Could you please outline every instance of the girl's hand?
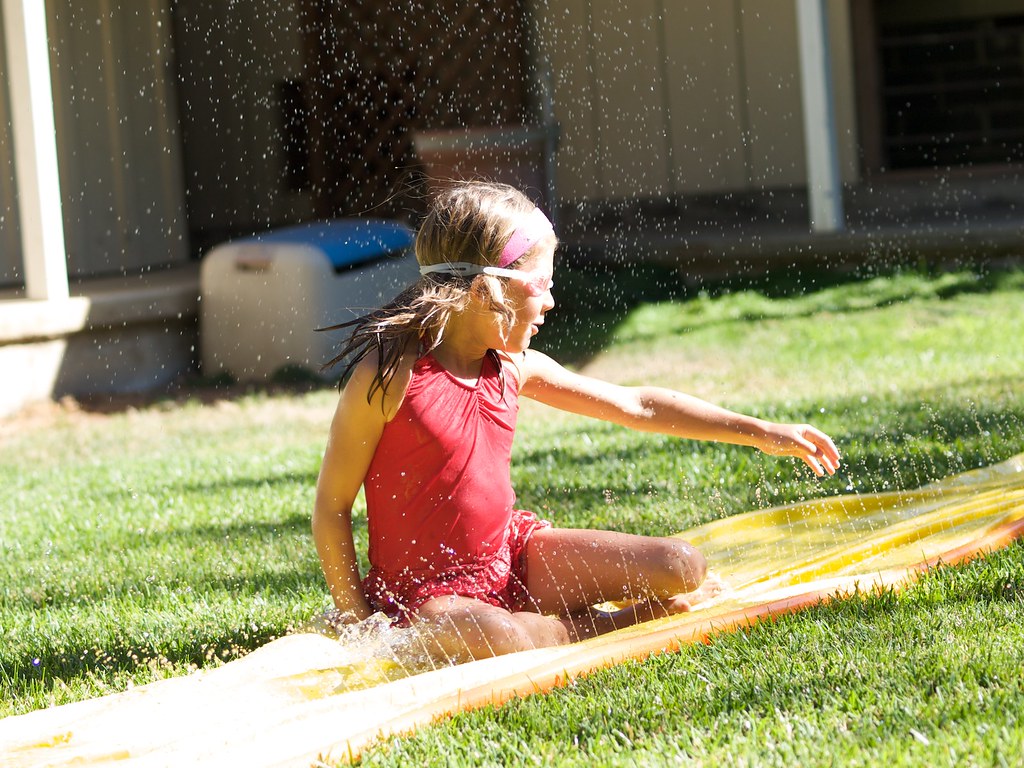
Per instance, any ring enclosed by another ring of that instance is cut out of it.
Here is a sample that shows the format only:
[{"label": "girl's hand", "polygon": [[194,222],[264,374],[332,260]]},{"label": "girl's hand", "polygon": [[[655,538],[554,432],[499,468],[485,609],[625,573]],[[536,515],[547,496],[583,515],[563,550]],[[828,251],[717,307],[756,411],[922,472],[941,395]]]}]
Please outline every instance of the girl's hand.
[{"label": "girl's hand", "polygon": [[335,608],[331,608],[324,612],[321,619],[327,627],[337,633],[341,632],[343,627],[347,625],[354,625],[364,621],[366,617],[360,617],[356,611],[345,611]]},{"label": "girl's hand", "polygon": [[763,452],[772,455],[800,457],[820,478],[825,474],[834,475],[838,468],[840,461],[839,452],[831,439],[825,434],[809,424],[785,424],[769,423],[766,428],[763,443],[758,446]]}]

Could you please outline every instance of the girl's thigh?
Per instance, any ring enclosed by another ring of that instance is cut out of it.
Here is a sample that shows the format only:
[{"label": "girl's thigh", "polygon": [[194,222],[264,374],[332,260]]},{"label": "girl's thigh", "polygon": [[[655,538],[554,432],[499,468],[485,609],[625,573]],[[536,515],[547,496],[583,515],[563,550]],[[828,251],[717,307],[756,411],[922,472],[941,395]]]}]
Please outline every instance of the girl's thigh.
[{"label": "girl's thigh", "polygon": [[644,536],[599,530],[550,528],[535,531],[526,547],[526,587],[535,609],[542,613],[572,614],[597,603],[624,599],[663,598],[692,591],[703,581],[706,569],[704,558],[693,546],[677,538]]}]

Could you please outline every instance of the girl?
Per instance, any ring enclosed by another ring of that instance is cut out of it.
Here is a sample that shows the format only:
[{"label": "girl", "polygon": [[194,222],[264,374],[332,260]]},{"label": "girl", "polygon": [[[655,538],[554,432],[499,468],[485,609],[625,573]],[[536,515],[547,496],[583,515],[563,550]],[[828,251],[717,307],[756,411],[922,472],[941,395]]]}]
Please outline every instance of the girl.
[{"label": "girl", "polygon": [[[438,195],[417,233],[415,251],[422,278],[387,306],[345,325],[355,330],[331,364],[348,361],[318,481],[312,527],[318,554],[338,615],[360,621],[381,610],[403,625],[416,625],[432,652],[456,658],[476,658],[569,642],[657,616],[688,610],[705,578],[706,565],[701,553],[680,539],[558,528],[517,507],[510,481],[510,459],[519,397],[527,397],[560,409],[666,435],[749,445],[770,454],[800,457],[819,475],[835,473],[840,457],[831,439],[811,426],[772,423],[744,416],[665,388],[618,386],[568,371],[529,345],[553,305],[553,260],[557,240],[545,215],[517,190],[504,185],[472,182],[453,184]],[[351,511],[361,485],[365,489],[371,570],[361,579],[353,543]],[[600,613],[590,606],[623,599],[634,604],[615,613]]]}]

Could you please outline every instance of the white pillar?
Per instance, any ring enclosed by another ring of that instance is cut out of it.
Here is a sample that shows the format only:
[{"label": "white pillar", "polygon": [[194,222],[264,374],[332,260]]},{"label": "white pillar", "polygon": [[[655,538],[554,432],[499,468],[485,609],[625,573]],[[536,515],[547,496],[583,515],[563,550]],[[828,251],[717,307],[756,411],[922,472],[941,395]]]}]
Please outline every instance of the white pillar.
[{"label": "white pillar", "polygon": [[826,0],[796,0],[798,23],[806,156],[811,229],[817,232],[841,232],[845,227],[836,137],[827,18]]},{"label": "white pillar", "polygon": [[4,22],[10,96],[12,129],[26,292],[30,299],[66,299],[69,295],[67,267],[60,194],[52,93],[44,0],[3,0]]}]

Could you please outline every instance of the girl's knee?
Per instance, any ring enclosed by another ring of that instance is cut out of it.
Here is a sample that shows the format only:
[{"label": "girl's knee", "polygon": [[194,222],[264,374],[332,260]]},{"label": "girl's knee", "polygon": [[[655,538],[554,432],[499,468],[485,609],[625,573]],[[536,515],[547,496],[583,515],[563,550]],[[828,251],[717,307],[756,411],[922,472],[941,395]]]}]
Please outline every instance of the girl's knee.
[{"label": "girl's knee", "polygon": [[477,658],[490,655],[496,656],[536,648],[537,644],[526,626],[512,614],[489,614],[479,620],[479,628],[482,642],[473,655]]},{"label": "girl's knee", "polygon": [[490,616],[491,626],[484,629],[489,638],[489,650],[492,655],[499,655],[538,648],[564,644],[570,641],[565,625],[555,618],[532,613],[521,612],[505,616],[495,615]]},{"label": "girl's knee", "polygon": [[671,594],[683,593],[693,591],[704,581],[707,570],[707,563],[701,552],[687,542],[674,538],[661,538],[660,563],[663,569],[661,576],[665,590],[669,590]]}]

